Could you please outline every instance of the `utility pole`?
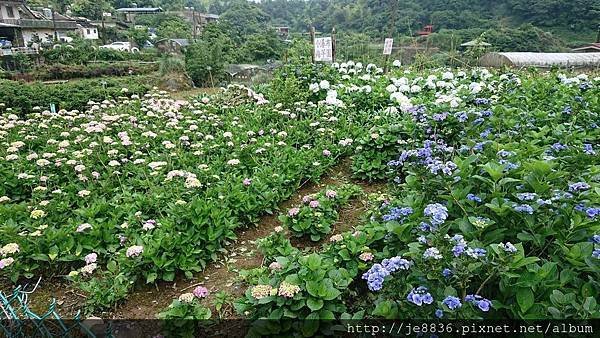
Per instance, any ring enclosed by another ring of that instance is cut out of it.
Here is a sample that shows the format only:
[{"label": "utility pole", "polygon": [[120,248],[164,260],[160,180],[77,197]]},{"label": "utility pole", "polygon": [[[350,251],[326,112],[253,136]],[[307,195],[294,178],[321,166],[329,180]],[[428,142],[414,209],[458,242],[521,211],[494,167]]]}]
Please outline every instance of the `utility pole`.
[{"label": "utility pole", "polygon": [[106,45],[106,38],[105,21],[105,14],[103,11],[102,16],[102,22],[101,20],[102,28],[102,41],[103,45]]},{"label": "utility pole", "polygon": [[58,40],[58,35],[56,27],[55,12],[53,7],[51,5],[50,7],[51,13],[53,26],[54,36],[54,41],[57,42]]},{"label": "utility pole", "polygon": [[316,27],[312,26],[310,28],[310,37],[312,50],[311,52],[312,58],[311,58],[313,65],[315,62],[315,50],[314,46],[315,42],[315,28]]},{"label": "utility pole", "polygon": [[598,29],[597,34],[596,43],[600,43],[600,24],[598,24]]},{"label": "utility pole", "polygon": [[332,29],[332,62],[336,62],[336,31],[334,26]]},{"label": "utility pole", "polygon": [[197,36],[197,29],[196,18],[196,14],[195,7],[191,7],[192,13],[192,17],[193,33],[193,37],[194,41],[196,40]]}]

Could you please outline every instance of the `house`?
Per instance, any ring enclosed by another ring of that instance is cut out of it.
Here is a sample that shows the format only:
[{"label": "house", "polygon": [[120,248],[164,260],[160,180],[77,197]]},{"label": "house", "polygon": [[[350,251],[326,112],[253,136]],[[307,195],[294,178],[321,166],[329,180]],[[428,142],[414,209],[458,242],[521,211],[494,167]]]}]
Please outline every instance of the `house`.
[{"label": "house", "polygon": [[218,21],[219,17],[218,15],[198,12],[192,7],[185,7],[185,11],[174,11],[169,13],[178,16],[182,18],[192,26],[194,36],[201,33],[204,27],[209,23]]},{"label": "house", "polygon": [[156,46],[160,52],[165,53],[182,54],[187,46],[189,46],[189,40],[185,39],[162,39],[156,42]]},{"label": "house", "polygon": [[573,52],[590,53],[596,53],[600,52],[600,42],[596,42],[598,43],[592,43],[586,46],[579,47],[572,50]]},{"label": "house", "polygon": [[98,39],[98,28],[85,18],[73,18],[69,16],[60,14],[50,9],[32,10],[26,5],[24,0],[0,0],[0,36],[12,42],[12,45],[16,47],[25,47],[30,46],[35,43],[47,43],[57,40],[65,41],[70,40],[69,35],[78,34],[85,38],[94,39]]},{"label": "house", "polygon": [[85,18],[79,17],[81,18],[76,18],[77,22],[80,27],[79,28],[79,32],[81,36],[85,39],[90,40],[98,40],[99,38],[99,27],[91,21]]},{"label": "house", "polygon": [[279,27],[275,27],[275,29],[277,33],[281,38],[286,39],[289,35],[289,27],[285,26],[281,26]]}]

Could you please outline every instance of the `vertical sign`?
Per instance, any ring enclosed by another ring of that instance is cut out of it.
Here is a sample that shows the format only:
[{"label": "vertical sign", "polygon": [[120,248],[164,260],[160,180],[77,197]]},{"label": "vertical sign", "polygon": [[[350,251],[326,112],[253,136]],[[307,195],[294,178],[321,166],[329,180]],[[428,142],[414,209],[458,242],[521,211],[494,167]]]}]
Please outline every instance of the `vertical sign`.
[{"label": "vertical sign", "polygon": [[332,41],[332,37],[326,37],[324,38],[315,38],[315,42],[314,46],[315,50],[315,61],[323,61],[332,62],[333,60]]},{"label": "vertical sign", "polygon": [[392,51],[393,43],[393,39],[391,38],[386,38],[384,44],[383,56],[384,55],[391,55]]}]

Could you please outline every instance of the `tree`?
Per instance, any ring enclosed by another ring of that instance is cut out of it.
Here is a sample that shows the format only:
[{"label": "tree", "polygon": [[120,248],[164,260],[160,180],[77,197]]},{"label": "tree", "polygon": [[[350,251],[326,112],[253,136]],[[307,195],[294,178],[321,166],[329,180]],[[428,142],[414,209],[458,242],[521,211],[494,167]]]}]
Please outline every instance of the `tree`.
[{"label": "tree", "polygon": [[197,86],[209,87],[208,86],[214,87],[221,80],[225,78],[225,64],[223,58],[221,47],[219,44],[212,44],[205,41],[200,41],[193,44],[188,47],[185,54],[186,68],[187,72]]},{"label": "tree", "polygon": [[102,14],[105,10],[109,8],[108,3],[104,0],[75,0],[73,3],[71,8],[73,13],[78,16],[86,17],[86,18],[94,20],[98,20],[102,18]]}]

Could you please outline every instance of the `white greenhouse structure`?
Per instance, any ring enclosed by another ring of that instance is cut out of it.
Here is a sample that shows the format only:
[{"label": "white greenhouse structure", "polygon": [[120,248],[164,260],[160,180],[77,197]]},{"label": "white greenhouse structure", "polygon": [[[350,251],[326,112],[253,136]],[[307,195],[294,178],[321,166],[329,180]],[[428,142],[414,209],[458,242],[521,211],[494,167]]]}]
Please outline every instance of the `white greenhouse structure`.
[{"label": "white greenhouse structure", "polygon": [[492,53],[487,53],[480,58],[479,62],[481,66],[488,67],[500,67],[504,66],[520,68],[523,67],[529,67],[548,68],[552,67],[583,68],[600,68],[600,53],[545,53],[523,52],[497,52]]}]

